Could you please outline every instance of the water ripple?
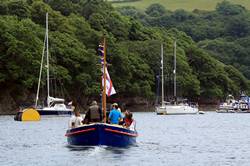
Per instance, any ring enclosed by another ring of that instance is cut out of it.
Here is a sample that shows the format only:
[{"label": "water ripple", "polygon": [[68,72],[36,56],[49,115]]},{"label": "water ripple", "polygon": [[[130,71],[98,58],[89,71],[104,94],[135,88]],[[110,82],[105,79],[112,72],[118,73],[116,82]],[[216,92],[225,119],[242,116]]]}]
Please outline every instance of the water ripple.
[{"label": "water ripple", "polygon": [[212,112],[204,115],[180,116],[157,116],[153,113],[135,113],[134,116],[137,121],[137,127],[139,134],[136,145],[126,148],[115,148],[103,146],[95,147],[72,147],[67,145],[65,134],[67,128],[69,117],[45,117],[39,122],[30,122],[26,123],[13,121],[13,116],[0,116],[0,123],[1,127],[0,134],[0,161],[1,165],[8,166],[22,165],[29,166],[59,165],[64,166],[77,164],[82,165],[99,165],[106,166],[115,165],[119,166],[124,165],[158,165],[181,166],[185,165],[192,166],[240,166],[248,166],[250,162],[250,120],[249,122],[250,114],[217,114]]}]

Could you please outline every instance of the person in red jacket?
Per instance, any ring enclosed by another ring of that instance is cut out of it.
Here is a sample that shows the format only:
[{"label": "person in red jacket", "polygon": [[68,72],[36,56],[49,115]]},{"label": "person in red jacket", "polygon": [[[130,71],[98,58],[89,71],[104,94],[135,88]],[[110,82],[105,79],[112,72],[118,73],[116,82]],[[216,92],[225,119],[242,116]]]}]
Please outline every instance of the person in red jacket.
[{"label": "person in red jacket", "polygon": [[125,111],[124,125],[122,125],[128,129],[135,131],[136,130],[135,127],[135,120],[133,118],[133,114],[128,110]]}]

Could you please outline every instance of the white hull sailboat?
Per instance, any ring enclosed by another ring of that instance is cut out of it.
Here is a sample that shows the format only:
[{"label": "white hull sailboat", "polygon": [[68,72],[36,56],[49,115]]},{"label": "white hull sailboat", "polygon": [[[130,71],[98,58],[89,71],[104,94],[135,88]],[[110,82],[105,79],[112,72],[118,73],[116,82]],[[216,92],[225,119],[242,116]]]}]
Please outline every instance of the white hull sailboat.
[{"label": "white hull sailboat", "polygon": [[[163,45],[161,45],[161,61],[162,81],[162,99],[161,104],[160,106],[156,106],[156,108],[155,110],[158,115],[174,115],[191,114],[195,114],[199,113],[198,108],[196,105],[190,105],[186,103],[182,103],[178,104],[177,101],[173,101],[175,102],[172,104],[165,104],[168,103],[164,101],[164,81],[163,64]],[[174,77],[174,98],[175,100],[177,99],[176,94],[176,41],[174,44],[174,71],[173,69]]]},{"label": "white hull sailboat", "polygon": [[185,114],[197,114],[198,112],[198,108],[194,106],[195,107],[193,107],[189,105],[162,105],[164,106],[160,106],[156,107],[156,110],[157,114],[165,115],[166,114],[170,115]]},{"label": "white hull sailboat", "polygon": [[[49,78],[50,80],[49,69],[49,59],[48,40],[48,13],[46,13],[46,31],[45,35],[44,44],[41,62],[39,77],[38,85],[37,90],[35,105],[36,110],[38,111],[40,115],[68,115],[72,114],[72,109],[67,107],[64,103],[65,101],[64,99],[60,98],[51,97],[50,94],[50,84]],[[44,56],[46,55],[46,59],[47,79],[47,105],[46,107],[42,107],[38,106],[39,92],[40,88],[41,80],[43,66]],[[46,50],[45,49],[46,47]],[[46,54],[45,53],[46,51]]]}]

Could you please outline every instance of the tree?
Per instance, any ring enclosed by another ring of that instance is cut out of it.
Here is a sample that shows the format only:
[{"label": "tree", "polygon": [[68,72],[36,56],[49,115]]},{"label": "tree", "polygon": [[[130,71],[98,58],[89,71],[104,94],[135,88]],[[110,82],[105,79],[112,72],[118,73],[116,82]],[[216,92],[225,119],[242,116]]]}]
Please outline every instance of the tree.
[{"label": "tree", "polygon": [[243,37],[247,35],[248,34],[249,34],[250,29],[250,25],[248,19],[247,21],[246,17],[242,16],[238,16],[236,17],[232,17],[229,21],[226,27],[226,33],[229,35],[237,38],[238,37]]},{"label": "tree", "polygon": [[1,2],[0,5],[0,15],[4,15],[8,14],[8,6],[6,2]]},{"label": "tree", "polygon": [[166,12],[166,11],[165,7],[159,4],[154,4],[150,5],[146,10],[145,13],[152,17],[156,17],[163,16]]},{"label": "tree", "polygon": [[83,0],[80,2],[80,6],[82,6],[81,11],[81,15],[85,17],[88,20],[92,14],[97,13],[103,13],[101,14],[109,13],[109,12],[114,10],[112,6],[110,5],[112,4],[107,3],[102,0]]},{"label": "tree", "polygon": [[[202,98],[220,99],[221,98],[225,97],[229,93],[238,94],[240,89],[236,86],[239,85],[241,90],[242,89],[248,89],[248,85],[246,85],[247,83],[237,70],[231,67],[228,67],[223,64],[212,58],[207,54],[203,52],[199,49],[193,47],[186,50],[187,55],[189,60],[189,64],[192,66],[193,70],[196,74],[198,79],[199,79],[201,87],[201,94]],[[240,80],[240,81],[242,83],[236,82]]]},{"label": "tree", "polygon": [[194,14],[188,12],[183,10],[184,9],[179,9],[175,11],[174,12],[172,15],[173,18],[178,22],[182,22],[188,20],[194,19],[195,18]]},{"label": "tree", "polygon": [[217,4],[216,8],[216,12],[217,10],[220,14],[228,16],[231,15],[237,15],[242,13],[246,11],[246,10],[243,6],[239,5],[237,5],[233,4],[228,1],[224,0],[223,2]]},{"label": "tree", "polygon": [[62,15],[67,16],[68,16],[72,13],[76,13],[79,12],[81,7],[80,6],[79,2],[75,2],[71,0],[52,0],[48,1],[48,4],[55,10],[60,11]]},{"label": "tree", "polygon": [[8,11],[10,15],[15,15],[21,18],[29,18],[31,14],[30,11],[30,7],[27,3],[27,2],[22,0],[20,1],[10,1],[8,4],[8,9],[9,9]]}]

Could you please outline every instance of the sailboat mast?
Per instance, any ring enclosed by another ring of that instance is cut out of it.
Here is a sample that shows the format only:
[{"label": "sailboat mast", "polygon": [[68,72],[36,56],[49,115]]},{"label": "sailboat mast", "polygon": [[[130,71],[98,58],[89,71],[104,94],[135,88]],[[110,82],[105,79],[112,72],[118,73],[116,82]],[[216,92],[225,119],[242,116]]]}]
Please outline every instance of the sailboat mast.
[{"label": "sailboat mast", "polygon": [[46,32],[45,34],[44,41],[42,55],[40,68],[39,77],[37,89],[36,97],[35,104],[35,108],[37,108],[38,101],[40,89],[41,80],[42,72],[43,63],[44,57],[45,48],[46,42]]},{"label": "sailboat mast", "polygon": [[103,42],[104,48],[104,56],[103,60],[104,58],[103,62],[104,60],[103,65],[103,85],[104,83],[103,87],[102,100],[103,119],[104,123],[106,123],[106,39],[105,36]]},{"label": "sailboat mast", "polygon": [[49,43],[48,38],[48,13],[46,13],[46,56],[47,60],[46,58],[47,62],[47,106],[49,107],[50,104],[49,99],[49,56],[48,43],[49,45],[48,41]]},{"label": "sailboat mast", "polygon": [[176,90],[176,41],[174,41],[174,68],[173,72],[174,76],[174,95],[175,105],[177,101]]},{"label": "sailboat mast", "polygon": [[164,78],[163,65],[163,44],[161,44],[161,71],[162,85],[162,103],[161,101],[162,105],[163,107],[164,99]]}]

